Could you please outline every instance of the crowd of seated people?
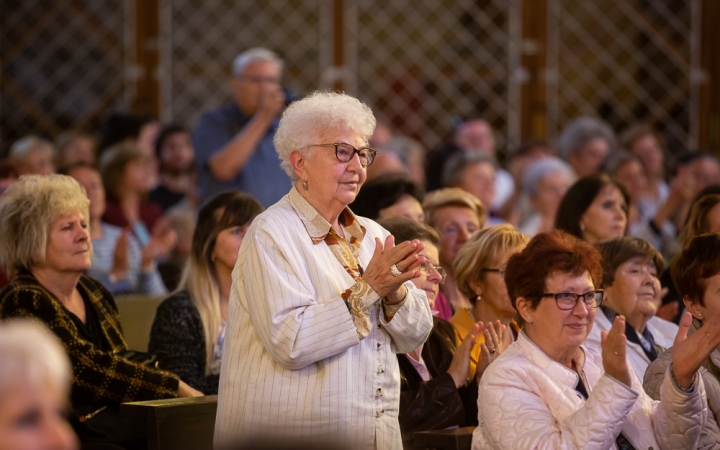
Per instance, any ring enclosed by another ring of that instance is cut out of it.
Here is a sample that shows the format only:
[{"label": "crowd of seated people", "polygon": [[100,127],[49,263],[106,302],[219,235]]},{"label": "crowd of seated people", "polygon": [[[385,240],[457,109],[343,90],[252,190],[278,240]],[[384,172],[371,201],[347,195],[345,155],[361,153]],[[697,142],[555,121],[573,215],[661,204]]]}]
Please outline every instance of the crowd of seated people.
[{"label": "crowd of seated people", "polygon": [[[713,152],[690,152],[670,158],[659,131],[646,124],[628,124],[620,135],[598,117],[577,117],[560,132],[556,148],[542,140],[528,140],[516,148],[498,148],[491,122],[472,116],[447,132],[452,140],[426,149],[420,136],[404,136],[382,121],[365,141],[377,154],[356,147],[350,158],[366,158],[358,194],[348,208],[355,214],[377,222],[394,236],[394,244],[421,242],[415,288],[423,292],[433,313],[432,331],[424,344],[398,356],[399,421],[403,445],[412,449],[414,432],[476,425],[472,448],[584,448],[592,442],[606,449],[720,447],[720,315],[714,303],[720,288],[720,161]],[[59,448],[83,448],[143,448],[145,427],[119,414],[120,402],[218,394],[222,358],[238,254],[254,219],[273,207],[255,199],[277,197],[278,185],[271,177],[253,187],[256,196],[233,189],[207,196],[198,189],[193,147],[210,129],[198,134],[180,124],[163,125],[151,115],[110,114],[97,133],[71,128],[55,136],[26,136],[11,144],[0,166],[0,320],[29,316],[37,321],[30,326],[0,323],[0,362],[8,356],[3,333],[37,333],[37,327],[49,329],[65,350],[40,332],[37,354],[58,362],[56,368],[16,366],[13,377],[32,369],[53,380],[37,407],[53,421]],[[215,136],[225,152],[236,144],[262,146],[262,155],[245,156],[237,175],[212,185],[244,185],[242,170],[249,163],[253,172],[281,162],[267,160],[288,93],[275,99],[277,57],[254,51],[237,65],[236,92],[244,122],[233,128],[233,136]],[[163,299],[154,316],[147,353],[127,349],[115,298],[126,294]],[[35,389],[10,379],[0,369],[0,412],[11,397],[8,389]],[[71,433],[63,419],[51,416],[69,399]],[[343,164],[336,141],[312,145],[335,153]],[[262,130],[254,130],[248,114],[264,114]],[[0,422],[0,440],[10,436],[12,421]],[[12,357],[33,359],[29,349],[19,346]],[[258,96],[252,108],[243,107],[251,95]],[[310,184],[328,180],[311,173]]]}]

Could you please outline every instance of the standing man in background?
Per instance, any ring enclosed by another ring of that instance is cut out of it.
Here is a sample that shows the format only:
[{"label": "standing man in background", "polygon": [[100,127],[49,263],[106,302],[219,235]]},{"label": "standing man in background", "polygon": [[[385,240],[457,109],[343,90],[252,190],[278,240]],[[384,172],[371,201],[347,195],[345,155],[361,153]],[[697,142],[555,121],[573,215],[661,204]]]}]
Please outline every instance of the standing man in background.
[{"label": "standing man in background", "polygon": [[201,201],[224,191],[235,189],[251,194],[264,206],[268,207],[275,203],[290,190],[290,178],[280,167],[280,163],[273,142],[279,118],[286,105],[286,96],[280,84],[283,62],[274,52],[263,48],[253,48],[242,53],[234,60],[229,85],[233,95],[234,102],[203,114],[193,135],[193,140],[196,150],[196,167],[198,175]]}]

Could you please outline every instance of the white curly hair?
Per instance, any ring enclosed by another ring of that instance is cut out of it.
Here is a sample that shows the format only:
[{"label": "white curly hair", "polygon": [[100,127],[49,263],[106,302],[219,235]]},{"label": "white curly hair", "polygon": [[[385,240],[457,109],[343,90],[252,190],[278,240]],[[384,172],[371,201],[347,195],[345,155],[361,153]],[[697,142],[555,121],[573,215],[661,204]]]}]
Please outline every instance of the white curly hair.
[{"label": "white curly hair", "polygon": [[342,131],[351,131],[361,135],[366,145],[376,126],[376,120],[370,107],[357,99],[343,93],[325,92],[314,92],[306,97],[289,105],[282,115],[274,140],[274,144],[283,168],[293,181],[299,179],[291,167],[290,154],[296,150],[300,151],[308,145],[323,143],[319,140],[326,134],[337,130]]}]

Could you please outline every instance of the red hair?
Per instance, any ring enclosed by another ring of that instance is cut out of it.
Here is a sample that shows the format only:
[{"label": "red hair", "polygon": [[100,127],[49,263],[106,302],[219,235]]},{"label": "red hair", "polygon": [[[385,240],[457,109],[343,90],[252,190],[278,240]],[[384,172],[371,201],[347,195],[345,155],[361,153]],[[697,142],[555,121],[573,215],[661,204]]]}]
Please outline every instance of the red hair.
[{"label": "red hair", "polygon": [[536,296],[546,292],[546,281],[553,273],[562,273],[580,276],[586,272],[590,274],[593,282],[596,287],[601,285],[602,273],[601,254],[595,247],[580,239],[565,232],[557,230],[549,233],[541,233],[532,238],[528,244],[520,253],[516,253],[509,258],[506,268],[505,281],[512,304],[516,308],[516,298],[523,297],[529,300],[534,310],[542,299]]}]

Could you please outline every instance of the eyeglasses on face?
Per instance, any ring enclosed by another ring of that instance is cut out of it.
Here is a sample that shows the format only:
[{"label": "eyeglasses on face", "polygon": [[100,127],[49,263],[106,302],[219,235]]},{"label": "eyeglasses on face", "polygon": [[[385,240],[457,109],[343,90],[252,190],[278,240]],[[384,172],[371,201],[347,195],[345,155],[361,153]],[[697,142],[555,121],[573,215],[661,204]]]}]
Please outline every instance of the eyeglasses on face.
[{"label": "eyeglasses on face", "polygon": [[431,275],[433,271],[437,271],[441,278],[441,284],[445,281],[447,274],[446,270],[440,266],[432,264],[428,259],[424,263],[419,265],[418,269],[427,276]]},{"label": "eyeglasses on face", "polygon": [[603,289],[598,289],[582,294],[577,294],[569,292],[553,293],[548,293],[538,294],[537,297],[554,297],[557,305],[560,310],[573,310],[577,305],[580,298],[582,298],[587,308],[593,309],[599,307],[602,302],[603,296]]},{"label": "eyeglasses on face", "polygon": [[504,277],[506,269],[505,267],[501,268],[482,268],[481,267],[480,272],[487,273],[496,273],[500,274],[501,277]]},{"label": "eyeglasses on face", "polygon": [[341,162],[348,162],[353,158],[355,154],[358,154],[362,166],[366,167],[372,164],[378,151],[368,147],[365,147],[358,149],[351,145],[346,143],[330,143],[328,144],[312,144],[303,148],[314,147],[327,147],[332,146],[334,147],[337,160]]}]

